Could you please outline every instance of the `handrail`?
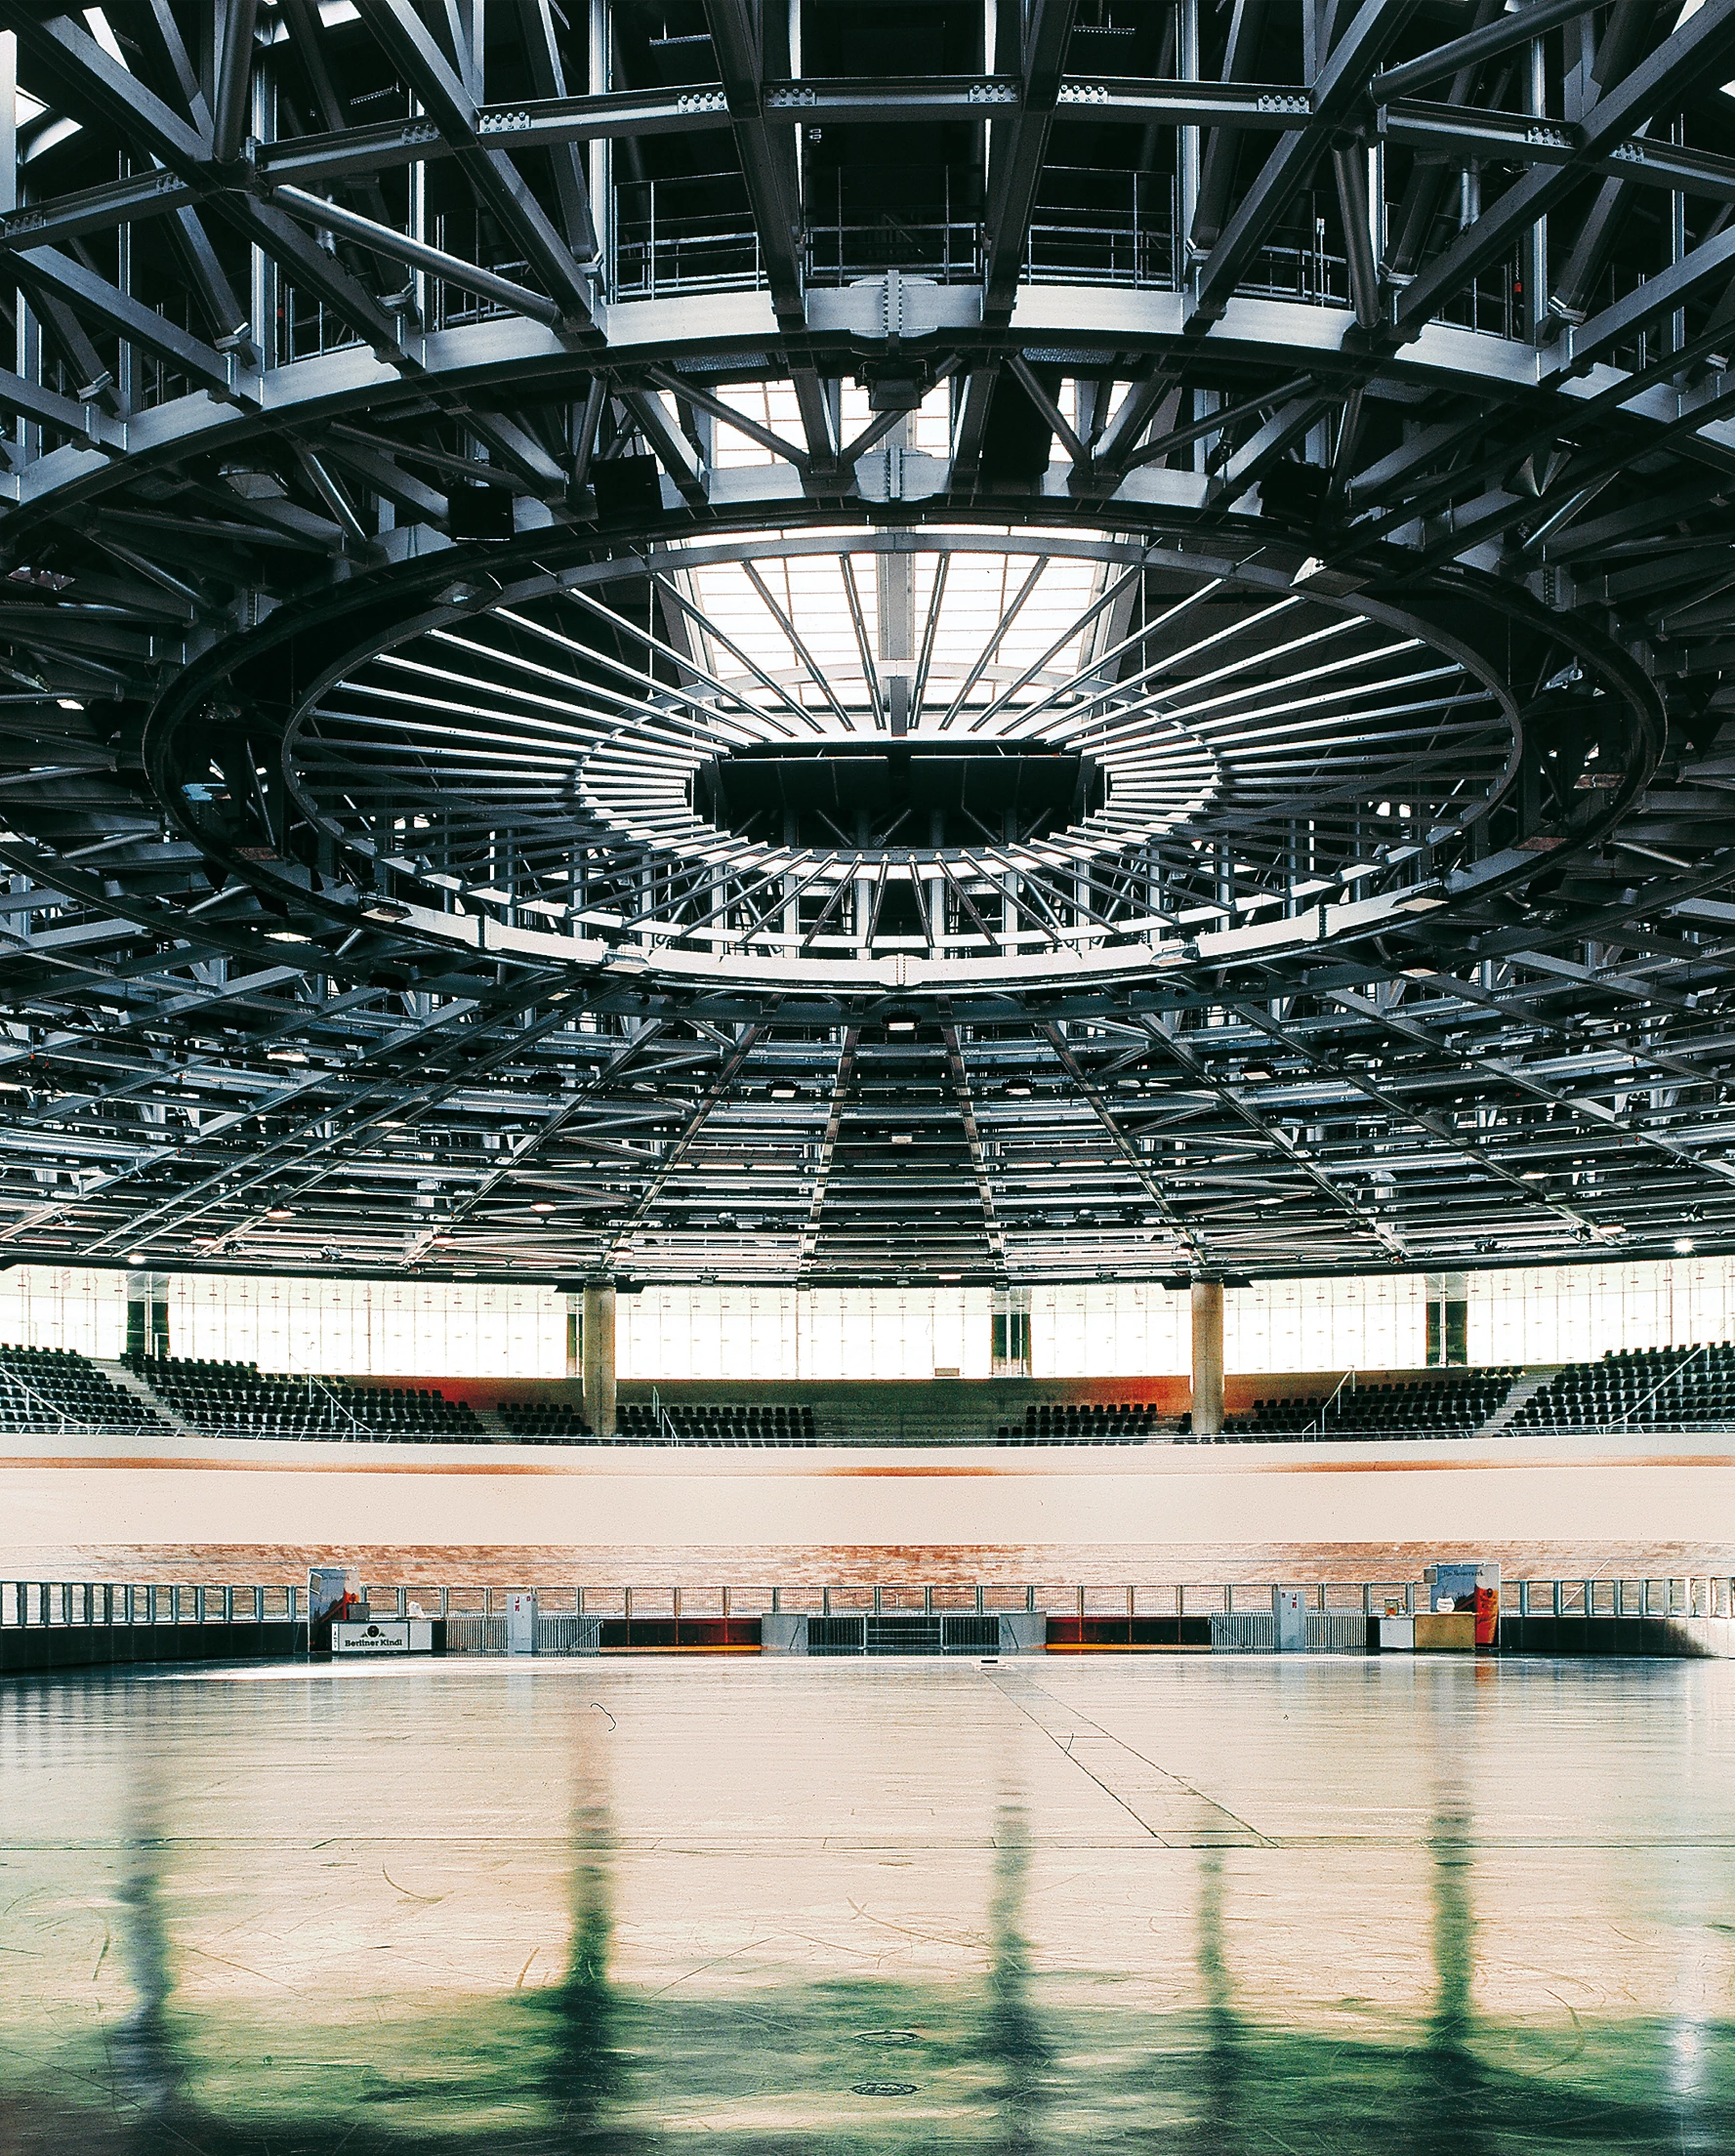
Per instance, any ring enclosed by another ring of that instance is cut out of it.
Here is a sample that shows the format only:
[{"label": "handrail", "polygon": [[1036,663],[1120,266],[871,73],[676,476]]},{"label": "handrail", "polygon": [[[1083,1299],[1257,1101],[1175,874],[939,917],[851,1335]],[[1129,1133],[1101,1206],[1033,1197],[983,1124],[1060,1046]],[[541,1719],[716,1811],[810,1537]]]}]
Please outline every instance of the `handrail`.
[{"label": "handrail", "polygon": [[97,1424],[72,1415],[41,1393],[7,1364],[0,1363],[0,1376],[26,1395],[30,1401],[57,1419],[57,1433],[63,1434],[69,1430],[79,1434],[107,1434],[122,1430],[129,1426]]},{"label": "handrail", "polygon": [[308,1373],[310,1399],[315,1387],[342,1413],[347,1416],[352,1428],[366,1431],[370,1436],[377,1433],[372,1426],[365,1423],[351,1410],[341,1398],[315,1374]]},{"label": "handrail", "polygon": [[1315,1430],[1323,1437],[1325,1417],[1336,1405],[1346,1385],[1353,1395],[1356,1389],[1356,1370],[1352,1365],[1344,1374],[1321,1407],[1319,1414],[1312,1422],[1302,1426],[1302,1434]]},{"label": "handrail", "polygon": [[1680,1362],[1661,1377],[1653,1388],[1619,1418],[1621,1424],[1625,1425],[1667,1386],[1673,1383],[1700,1356],[1709,1354],[1709,1346],[1701,1344],[1690,1351]]}]

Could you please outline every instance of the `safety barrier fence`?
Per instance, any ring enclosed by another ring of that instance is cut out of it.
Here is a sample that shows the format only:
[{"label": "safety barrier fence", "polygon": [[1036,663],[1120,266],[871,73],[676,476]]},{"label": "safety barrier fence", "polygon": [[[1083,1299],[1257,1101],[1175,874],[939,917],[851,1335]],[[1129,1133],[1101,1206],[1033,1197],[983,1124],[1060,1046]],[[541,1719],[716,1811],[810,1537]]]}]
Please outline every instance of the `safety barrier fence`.
[{"label": "safety barrier fence", "polygon": [[[504,1648],[507,1604],[514,1594],[533,1593],[538,1622],[581,1626],[585,1621],[678,1624],[757,1619],[773,1614],[946,1616],[1042,1613],[1053,1621],[1163,1618],[1219,1620],[1225,1645],[1235,1638],[1230,1625],[1270,1621],[1274,1587],[1288,1582],[1109,1587],[1053,1583],[920,1586],[542,1587],[535,1589],[403,1584],[367,1586],[360,1596],[370,1616],[438,1618],[459,1629],[473,1651],[489,1651],[497,1637]],[[0,1632],[306,1623],[307,1588],[294,1583],[205,1585],[152,1583],[0,1581]],[[1499,1589],[1502,1617],[1723,1618],[1735,1617],[1735,1576],[1508,1580]],[[1333,1623],[1426,1609],[1426,1583],[1413,1581],[1318,1582],[1305,1587],[1309,1621],[1318,1620],[1323,1643]]]},{"label": "safety barrier fence", "polygon": [[[638,1451],[661,1449],[726,1450],[979,1448],[1025,1451],[1221,1446],[1275,1449],[1331,1444],[1359,1449],[1399,1443],[1470,1441],[1478,1433],[1465,1429],[1401,1428],[1200,1434],[1160,1431],[1132,1434],[1036,1434],[1019,1430],[1012,1435],[927,1433],[915,1424],[893,1435],[834,1430],[822,1435],[755,1433],[716,1435],[660,1431],[601,1438],[594,1434],[544,1433],[501,1436],[485,1431],[378,1430],[365,1426],[272,1431],[250,1426],[188,1425],[193,1437],[250,1445],[269,1443],[482,1447],[514,1445]],[[1638,1437],[1682,1437],[1716,1441],[1718,1449],[1735,1453],[1735,1421],[1723,1417],[1711,1420],[1613,1420],[1598,1424],[1530,1424],[1494,1432],[1490,1440],[1533,1447],[1559,1438],[1589,1440]],[[67,1417],[5,1434],[25,1437],[77,1435],[128,1441],[182,1441],[182,1430],[165,1426],[101,1425]]]}]

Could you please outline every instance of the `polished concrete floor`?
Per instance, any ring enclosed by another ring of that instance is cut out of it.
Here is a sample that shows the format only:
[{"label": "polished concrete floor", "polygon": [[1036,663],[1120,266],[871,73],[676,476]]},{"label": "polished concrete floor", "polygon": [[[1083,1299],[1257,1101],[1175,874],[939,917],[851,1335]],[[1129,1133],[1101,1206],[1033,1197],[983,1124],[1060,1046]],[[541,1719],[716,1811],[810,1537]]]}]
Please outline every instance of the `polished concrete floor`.
[{"label": "polished concrete floor", "polygon": [[1735,2148],[1735,1664],[1179,1659],[1154,1655],[944,1664],[723,1659],[163,1671],[0,1687],[0,2150],[331,2156],[386,2152],[995,2150],[1287,2152],[1726,2151]]}]

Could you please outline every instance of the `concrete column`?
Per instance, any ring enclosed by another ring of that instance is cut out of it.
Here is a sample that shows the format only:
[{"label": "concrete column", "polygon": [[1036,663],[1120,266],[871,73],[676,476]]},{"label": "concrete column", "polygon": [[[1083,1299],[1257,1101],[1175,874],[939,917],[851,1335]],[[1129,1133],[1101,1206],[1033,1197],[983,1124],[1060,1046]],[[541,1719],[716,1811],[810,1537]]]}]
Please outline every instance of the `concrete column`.
[{"label": "concrete column", "polygon": [[587,1280],[584,1291],[583,1333],[583,1388],[586,1418],[598,1436],[612,1437],[616,1425],[616,1291],[612,1279]]},{"label": "concrete column", "polygon": [[1195,1434],[1215,1436],[1221,1432],[1223,1405],[1223,1287],[1219,1280],[1199,1279],[1191,1283],[1192,1396],[1192,1430]]},{"label": "concrete column", "polygon": [[565,1375],[569,1380],[582,1377],[580,1313],[582,1300],[578,1292],[566,1291],[563,1295],[565,1333]]}]

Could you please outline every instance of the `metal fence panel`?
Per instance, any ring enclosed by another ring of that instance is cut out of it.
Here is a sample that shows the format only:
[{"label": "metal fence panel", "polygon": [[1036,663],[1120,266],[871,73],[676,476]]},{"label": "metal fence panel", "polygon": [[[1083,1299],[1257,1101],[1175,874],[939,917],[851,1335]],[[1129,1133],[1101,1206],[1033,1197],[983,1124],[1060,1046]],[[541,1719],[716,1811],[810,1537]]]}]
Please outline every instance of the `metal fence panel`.
[{"label": "metal fence panel", "polygon": [[1359,1612],[1340,1612],[1308,1613],[1306,1630],[1306,1644],[1308,1652],[1363,1655],[1367,1649],[1368,1631],[1366,1618]]},{"label": "metal fence panel", "polygon": [[810,1656],[862,1654],[865,1650],[865,1620],[861,1615],[836,1616],[809,1614],[807,1621],[807,1651]]}]

